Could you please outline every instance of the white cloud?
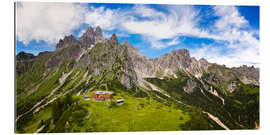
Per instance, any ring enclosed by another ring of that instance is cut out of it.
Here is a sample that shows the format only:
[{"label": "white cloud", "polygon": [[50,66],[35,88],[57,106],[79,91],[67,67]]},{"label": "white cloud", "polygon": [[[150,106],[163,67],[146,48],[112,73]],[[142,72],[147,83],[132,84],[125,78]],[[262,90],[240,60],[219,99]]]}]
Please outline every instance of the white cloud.
[{"label": "white cloud", "polygon": [[178,38],[174,38],[174,39],[170,41],[166,44],[168,44],[168,46],[176,45],[180,43],[181,42]]},{"label": "white cloud", "polygon": [[[139,19],[133,18],[129,20],[123,21],[122,24],[123,29],[127,30],[129,33],[140,34],[144,36],[146,40],[148,40],[153,48],[165,48],[169,46],[179,44],[180,42],[176,40],[175,40],[178,36],[183,35],[194,35],[194,33],[199,33],[199,30],[195,27],[197,22],[197,21],[199,21],[198,13],[200,13],[191,6],[174,6],[166,7],[168,11],[166,12],[168,13],[158,11],[152,8],[146,6],[138,5],[140,6],[135,6],[133,9],[135,14],[141,16],[139,17],[144,17],[144,19]],[[173,41],[171,42],[162,42],[160,41],[164,39],[168,39]]]},{"label": "white cloud", "polygon": [[148,37],[145,37],[145,41],[146,40],[150,43],[152,48],[157,49],[163,49],[168,47],[171,46],[179,45],[181,42],[181,40],[177,37],[167,41],[163,41],[155,39],[152,38],[152,39]]},{"label": "white cloud", "polygon": [[222,41],[224,43],[221,45],[213,44],[209,45],[205,45],[201,48],[195,48],[191,50],[191,55],[197,58],[197,59],[201,58],[205,58],[211,62],[221,64],[225,64],[226,66],[233,67],[239,66],[244,64],[249,65],[253,65],[257,67],[259,66],[259,40],[254,36],[258,35],[258,30],[253,30],[249,29],[249,24],[247,20],[241,15],[236,7],[232,6],[216,6],[212,8],[215,10],[215,15],[219,17],[219,19],[215,23],[213,27],[211,27],[212,31],[203,33],[200,31],[199,37],[203,37],[210,38],[216,40]]},{"label": "white cloud", "polygon": [[223,30],[227,28],[231,28],[234,27],[239,28],[244,26],[248,24],[247,20],[242,16],[241,16],[236,7],[232,6],[215,6],[214,8],[216,16],[220,16],[220,19],[216,22],[215,26],[220,30]]},{"label": "white cloud", "polygon": [[17,34],[18,40],[22,41],[26,45],[31,41],[35,39],[38,43],[41,39],[50,44],[56,43],[58,40],[66,35],[71,34],[73,30],[79,28],[83,21],[83,14],[85,11],[85,7],[81,5],[77,4],[65,3],[46,3],[22,2],[18,4],[16,15],[17,23]]},{"label": "white cloud", "polygon": [[[202,58],[206,58],[209,62],[221,64],[224,64],[229,67],[236,67],[244,64],[249,66],[253,65],[256,67],[260,66],[259,65],[259,43],[251,44],[248,42],[240,42],[236,44],[232,44],[228,43],[228,44],[221,43],[221,45],[212,45],[214,44],[206,45],[204,43],[202,48],[195,48],[190,50],[191,56],[192,56],[198,59]],[[250,40],[246,40],[249,41],[254,40],[252,39]]]},{"label": "white cloud", "polygon": [[143,20],[135,19],[127,21],[126,21],[122,23],[123,27],[131,33],[141,34],[149,36],[161,40],[159,39],[164,39],[173,38],[178,35],[181,34],[190,34],[194,31],[193,29],[196,22],[196,17],[198,14],[198,12],[194,10],[191,6],[183,6],[176,8],[174,8],[170,7],[169,12],[168,14],[154,10],[154,9],[144,6],[140,6],[139,9],[140,12],[138,12],[138,6],[133,9],[137,12],[135,13],[139,13],[144,17],[148,17],[149,15],[150,14],[156,17],[151,17],[151,16],[147,19]]},{"label": "white cloud", "polygon": [[[240,13],[236,7],[232,6],[212,6],[214,13],[213,15],[219,18],[215,20],[214,24],[203,29],[200,26],[200,21],[203,19],[200,10],[192,6],[175,5],[165,6],[163,4],[163,8],[166,12],[159,11],[148,6],[142,5],[136,5],[132,8],[126,9],[112,9],[101,7],[90,7],[86,8],[85,5],[71,4],[67,3],[63,4],[57,3],[32,3],[22,2],[17,9],[17,34],[18,40],[22,41],[26,44],[32,40],[43,40],[49,43],[54,43],[65,35],[71,34],[73,30],[79,27],[84,23],[88,24],[93,27],[99,26],[106,31],[104,33],[105,38],[109,38],[111,34],[110,32],[117,32],[117,36],[127,37],[130,34],[139,34],[150,43],[152,48],[162,49],[169,46],[182,44],[178,37],[183,36],[188,36],[200,38],[209,38],[217,41],[226,43],[221,46],[213,45],[205,45],[201,48],[193,49],[191,54],[198,58],[204,57],[210,61],[229,66],[236,66],[240,64],[259,63],[259,40],[255,37],[259,35],[258,30],[251,30],[248,22]],[[80,36],[85,32],[82,30],[77,36]],[[230,53],[224,53],[224,51],[230,51]]]},{"label": "white cloud", "polygon": [[143,5],[135,5],[132,10],[134,10],[133,14],[134,12],[135,14],[140,16],[141,17],[154,18],[165,17],[164,13],[162,12],[157,11],[151,8],[149,8]]},{"label": "white cloud", "polygon": [[121,24],[121,21],[126,18],[123,14],[125,14],[119,10],[121,9],[116,9],[112,10],[110,9],[106,9],[103,7],[96,8],[91,6],[85,15],[85,23],[95,27],[100,26],[102,29],[107,30],[113,30],[117,28],[117,25]]}]

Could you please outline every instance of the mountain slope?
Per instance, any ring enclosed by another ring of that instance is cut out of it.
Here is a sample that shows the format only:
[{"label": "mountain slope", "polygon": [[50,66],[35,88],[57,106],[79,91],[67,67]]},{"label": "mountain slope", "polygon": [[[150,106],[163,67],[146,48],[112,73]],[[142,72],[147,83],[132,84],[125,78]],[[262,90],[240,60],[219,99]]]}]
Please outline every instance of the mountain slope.
[{"label": "mountain slope", "polygon": [[[90,26],[78,41],[71,35],[59,40],[57,44],[55,52],[43,52],[36,56],[22,52],[17,55],[16,66],[16,132],[20,133],[47,132],[122,131],[192,130],[219,129],[253,129],[259,126],[259,69],[252,67],[243,66],[236,68],[232,68],[208,62],[204,59],[197,60],[189,56],[189,51],[185,49],[175,50],[158,58],[151,59],[143,55],[129,43],[125,41],[120,45],[115,34],[112,35],[110,39],[104,39],[102,33],[102,29],[98,26],[95,31]],[[92,91],[102,90],[115,92],[115,98],[122,98],[126,100],[124,106],[115,106],[115,101],[97,102],[92,100],[88,101],[83,98],[86,95],[91,95]],[[125,115],[133,117],[125,117]],[[144,126],[140,126],[143,122]]]}]

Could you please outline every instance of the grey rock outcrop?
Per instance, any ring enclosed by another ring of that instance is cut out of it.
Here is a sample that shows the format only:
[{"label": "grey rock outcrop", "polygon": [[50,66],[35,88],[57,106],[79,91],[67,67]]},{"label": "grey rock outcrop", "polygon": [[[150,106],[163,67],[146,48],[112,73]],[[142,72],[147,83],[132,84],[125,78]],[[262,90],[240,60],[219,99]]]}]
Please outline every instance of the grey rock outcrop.
[{"label": "grey rock outcrop", "polygon": [[99,42],[104,40],[103,33],[102,29],[98,26],[97,28],[96,26],[95,37],[95,43]]},{"label": "grey rock outcrop", "polygon": [[246,84],[254,84],[258,85],[259,83],[259,68],[256,68],[253,66],[242,65],[242,66],[235,68],[232,69],[236,71],[240,74],[241,78],[241,81],[245,83]]},{"label": "grey rock outcrop", "polygon": [[59,40],[59,41],[56,46],[56,50],[57,51],[53,52],[52,57],[47,61],[46,66],[47,67],[54,67],[59,65],[60,64],[66,62],[64,61],[69,61],[74,60],[79,57],[80,52],[82,51],[81,47],[81,43],[72,36],[74,35],[69,35],[71,36],[67,36],[62,40],[63,39]]},{"label": "grey rock outcrop", "polygon": [[68,35],[70,36],[65,36],[63,40],[61,38],[59,41],[56,45],[56,50],[58,50],[62,48],[68,47],[74,45],[78,45],[81,43],[75,39],[73,35]]},{"label": "grey rock outcrop", "polygon": [[102,29],[98,26],[95,31],[94,31],[92,27],[88,27],[86,31],[82,36],[81,38],[80,36],[80,41],[82,45],[82,47],[86,49],[91,47],[97,43],[100,42],[104,40],[103,33]]},{"label": "grey rock outcrop", "polygon": [[24,52],[23,51],[19,53],[18,53],[16,57],[16,60],[19,61],[31,61],[35,59],[35,56],[33,54]]},{"label": "grey rock outcrop", "polygon": [[[205,80],[209,83],[215,84],[217,81],[226,83],[226,85],[235,80],[239,79],[245,83],[259,84],[259,69],[252,67],[243,66],[238,68],[229,68],[219,65],[210,63],[204,58],[197,60],[189,55],[189,51],[185,49],[174,50],[158,58],[149,58],[141,54],[139,50],[135,48],[125,40],[120,46],[116,34],[112,34],[111,39],[104,39],[102,29],[98,26],[95,31],[90,26],[79,40],[77,40],[71,35],[67,36],[56,45],[56,51],[52,55],[46,64],[47,67],[54,67],[66,61],[76,60],[76,66],[86,67],[93,75],[101,75],[109,71],[113,71],[121,82],[123,84],[130,89],[133,83],[140,82],[144,78],[153,78],[157,77],[162,79],[166,76],[176,78],[179,71],[184,72],[188,75],[196,77],[197,79],[201,79],[207,73],[211,73]],[[193,83],[189,81],[186,87],[187,93],[193,90]],[[236,84],[230,83],[233,87]],[[236,72],[232,74],[232,70]]]},{"label": "grey rock outcrop", "polygon": [[194,58],[191,58],[188,50],[184,49],[177,50],[173,50],[173,51],[164,55],[159,58],[157,58],[151,59],[141,54],[138,49],[135,48],[126,41],[122,42],[122,46],[127,46],[129,54],[130,54],[134,68],[138,76],[142,78],[151,77],[157,77],[161,78],[165,76],[172,76],[176,77],[176,72],[182,70],[184,70],[190,72],[190,73],[199,77],[202,75],[203,71],[207,70],[207,69],[210,64],[204,59],[198,61]]},{"label": "grey rock outcrop", "polygon": [[[108,74],[114,74],[120,81],[120,82],[128,88],[132,87],[133,83],[137,82],[137,76],[135,72],[134,71],[133,65],[129,54],[126,47],[124,46],[120,46],[118,42],[117,38],[115,34],[113,34],[110,39],[111,40],[104,40],[101,42],[96,43],[93,47],[89,52],[84,54],[78,62],[78,65],[81,66],[88,68],[93,75],[101,75],[105,73]],[[107,72],[110,71],[111,73]]]},{"label": "grey rock outcrop", "polygon": [[80,41],[82,45],[82,47],[86,49],[87,48],[91,47],[95,42],[95,33],[92,27],[88,27],[86,31],[82,36],[81,38],[80,36]]}]

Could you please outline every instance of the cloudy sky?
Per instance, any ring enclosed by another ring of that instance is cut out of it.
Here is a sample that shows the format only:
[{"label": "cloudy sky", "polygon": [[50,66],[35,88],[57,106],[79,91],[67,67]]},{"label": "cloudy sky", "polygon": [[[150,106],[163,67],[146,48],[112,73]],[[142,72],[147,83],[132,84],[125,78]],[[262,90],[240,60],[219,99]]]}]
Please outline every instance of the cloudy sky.
[{"label": "cloudy sky", "polygon": [[151,58],[156,58],[175,49],[180,49],[185,48],[189,50],[192,57],[199,59],[204,58],[211,62],[215,63],[224,64],[229,67],[238,66],[245,64],[259,67],[259,6],[229,6],[171,5],[155,5],[133,4],[105,4],[53,3],[34,3],[24,2],[22,3],[17,3],[16,14],[16,54],[23,51],[32,53],[36,55],[42,51],[54,51],[57,42],[66,35],[72,34],[78,39],[87,27],[92,26],[93,28],[100,26],[104,31],[105,38],[110,38],[112,33],[116,33],[120,43],[127,39],[133,46],[139,49],[141,53]]}]

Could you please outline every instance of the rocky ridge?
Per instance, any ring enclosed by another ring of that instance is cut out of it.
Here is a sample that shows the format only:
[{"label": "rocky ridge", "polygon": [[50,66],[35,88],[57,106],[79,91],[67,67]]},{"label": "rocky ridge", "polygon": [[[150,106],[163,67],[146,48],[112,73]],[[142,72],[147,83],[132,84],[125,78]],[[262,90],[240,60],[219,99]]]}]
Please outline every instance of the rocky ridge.
[{"label": "rocky ridge", "polygon": [[[105,39],[103,36],[103,30],[97,26],[95,32],[92,27],[89,27],[79,40],[76,40],[72,34],[63,38],[65,39],[60,39],[56,46],[56,50],[45,65],[49,68],[57,66],[62,64],[66,61],[76,60],[75,66],[81,66],[90,69],[94,75],[100,75],[105,71],[109,71],[113,69],[115,65],[119,65],[122,72],[120,81],[128,87],[132,87],[132,83],[137,83],[142,84],[142,78],[155,78],[171,77],[175,78],[177,77],[176,73],[180,71],[186,73],[199,79],[206,73],[213,73],[217,74],[220,80],[230,81],[238,78],[244,82],[244,83],[259,84],[259,70],[253,67],[244,66],[236,68],[225,68],[226,73],[229,72],[234,71],[238,74],[225,74],[221,73],[219,69],[212,68],[209,71],[209,67],[215,67],[216,64],[210,63],[204,58],[197,60],[193,57],[190,57],[189,51],[185,49],[174,50],[158,58],[151,59],[143,55],[126,40],[120,45],[117,38],[116,34],[113,34],[110,39]],[[214,77],[210,77],[208,82],[213,82]],[[194,87],[188,86],[185,88],[192,88]],[[190,80],[188,84],[193,84]],[[236,76],[240,74],[240,78]],[[232,84],[229,88],[236,84]],[[20,58],[20,55],[16,56]],[[191,89],[186,91],[192,91]]]}]

